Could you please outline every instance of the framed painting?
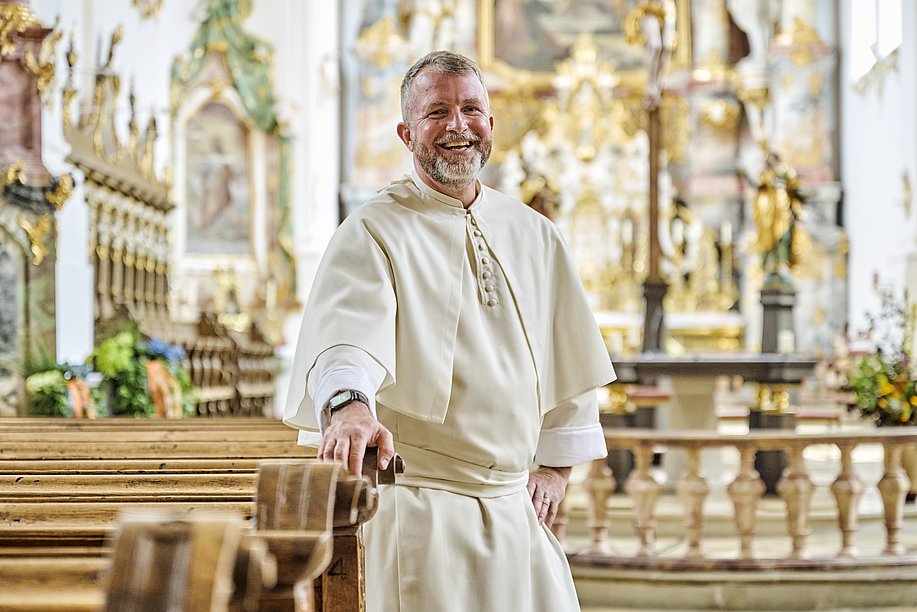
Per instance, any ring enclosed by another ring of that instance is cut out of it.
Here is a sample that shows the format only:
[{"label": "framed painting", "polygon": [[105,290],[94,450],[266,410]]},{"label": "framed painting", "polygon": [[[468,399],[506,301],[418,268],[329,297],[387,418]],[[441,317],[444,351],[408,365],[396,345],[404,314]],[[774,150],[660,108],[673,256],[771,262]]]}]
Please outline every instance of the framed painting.
[{"label": "framed painting", "polygon": [[[628,14],[639,4],[639,0],[493,0],[479,0],[478,55],[482,69],[500,72],[532,85],[549,85],[554,72],[555,64],[567,58],[574,43],[582,34],[589,33],[595,42],[603,61],[610,61],[623,76],[638,77],[643,68],[643,49],[625,42],[625,24]],[[673,67],[687,67],[691,65],[690,22],[690,0],[671,0],[676,10],[676,45],[672,62]]]},{"label": "framed painting", "polygon": [[249,147],[249,129],[231,108],[217,100],[211,100],[204,104],[189,118],[185,132],[186,173],[185,178],[186,252],[190,254],[213,255],[249,255],[251,239],[251,203]]}]

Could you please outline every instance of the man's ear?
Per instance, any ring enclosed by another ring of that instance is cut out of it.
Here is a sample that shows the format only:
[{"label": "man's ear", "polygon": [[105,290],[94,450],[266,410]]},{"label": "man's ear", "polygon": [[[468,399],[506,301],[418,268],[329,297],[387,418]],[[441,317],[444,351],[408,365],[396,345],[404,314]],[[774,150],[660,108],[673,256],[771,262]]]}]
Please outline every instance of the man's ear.
[{"label": "man's ear", "polygon": [[413,152],[413,143],[411,129],[405,122],[401,122],[397,124],[396,130],[398,135],[401,140],[405,145],[409,151]]}]

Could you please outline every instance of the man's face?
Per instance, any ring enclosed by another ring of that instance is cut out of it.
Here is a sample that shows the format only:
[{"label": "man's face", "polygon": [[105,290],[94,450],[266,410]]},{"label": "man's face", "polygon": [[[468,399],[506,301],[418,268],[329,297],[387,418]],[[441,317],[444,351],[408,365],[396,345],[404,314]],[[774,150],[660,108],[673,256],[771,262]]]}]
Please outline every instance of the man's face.
[{"label": "man's face", "polygon": [[419,73],[411,86],[415,95],[409,116],[410,125],[399,123],[398,133],[415,158],[419,173],[424,174],[435,183],[451,190],[462,189],[473,183],[481,169],[489,158],[492,146],[493,119],[489,112],[486,93],[482,84],[474,73],[446,74],[427,68]]}]

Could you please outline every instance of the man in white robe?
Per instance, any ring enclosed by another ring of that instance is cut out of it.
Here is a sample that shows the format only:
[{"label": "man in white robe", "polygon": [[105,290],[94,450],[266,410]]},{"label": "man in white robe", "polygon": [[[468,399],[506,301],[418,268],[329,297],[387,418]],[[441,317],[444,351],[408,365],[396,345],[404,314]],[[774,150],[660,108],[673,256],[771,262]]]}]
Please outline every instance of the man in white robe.
[{"label": "man in white robe", "polygon": [[490,155],[493,123],[483,79],[477,65],[461,55],[440,51],[424,56],[406,74],[401,90],[403,119],[396,132],[414,156],[414,172],[393,183],[349,216],[336,231],[317,273],[304,316],[284,422],[301,430],[300,442],[319,444],[319,457],[345,462],[357,474],[367,445],[379,447],[379,467],[384,469],[396,451],[404,458],[406,471],[380,493],[380,508],[365,530],[367,609],[373,612],[469,611],[560,612],[580,609],[564,553],[550,531],[573,465],[606,456],[604,440],[599,423],[595,388],[614,380],[614,372],[569,254],[555,226],[521,203],[480,184],[476,177]]}]

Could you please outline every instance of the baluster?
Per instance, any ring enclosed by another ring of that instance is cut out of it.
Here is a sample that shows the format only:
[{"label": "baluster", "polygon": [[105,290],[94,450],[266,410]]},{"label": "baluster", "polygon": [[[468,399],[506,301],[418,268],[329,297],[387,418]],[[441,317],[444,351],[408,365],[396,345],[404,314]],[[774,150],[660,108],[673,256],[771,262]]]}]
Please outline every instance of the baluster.
[{"label": "baluster", "polygon": [[756,530],[756,515],[759,501],[765,490],[765,484],[754,467],[755,456],[757,449],[751,446],[743,445],[739,447],[740,457],[740,469],[734,481],[727,487],[727,491],[734,504],[736,525],[740,540],[740,558],[749,559],[753,558],[752,549],[753,537]]},{"label": "baluster", "polygon": [[900,555],[905,553],[905,547],[899,537],[903,522],[903,511],[906,494],[909,488],[909,481],[903,469],[902,464],[903,445],[886,442],[884,448],[884,473],[877,486],[881,494],[883,502],[887,535],[887,543],[883,553],[890,555]]},{"label": "baluster", "polygon": [[838,557],[852,557],[857,555],[857,547],[855,543],[855,538],[858,527],[858,504],[864,488],[862,483],[853,471],[852,454],[855,444],[837,444],[841,454],[841,470],[836,479],[830,487],[837,503],[839,527],[842,533],[842,547]]},{"label": "baluster", "polygon": [[135,307],[134,298],[135,300],[134,287],[134,273],[136,260],[135,255],[132,251],[126,250],[123,257],[123,289],[124,303],[131,307]]},{"label": "baluster", "polygon": [[811,532],[809,523],[812,494],[814,490],[814,486],[806,470],[804,458],[804,446],[794,446],[787,450],[789,457],[789,466],[784,470],[776,487],[778,493],[785,501],[787,509],[788,531],[792,541],[791,559],[805,559],[809,557],[807,546],[807,538]]},{"label": "baluster", "polygon": [[685,476],[676,486],[677,495],[681,499],[685,509],[684,524],[687,530],[688,547],[684,557],[694,559],[703,557],[700,547],[704,522],[703,507],[704,501],[709,492],[709,487],[700,474],[700,448],[696,447],[687,448],[687,468]]},{"label": "baluster", "polygon": [[631,498],[634,505],[635,523],[640,539],[640,548],[636,556],[642,557],[654,555],[655,531],[656,522],[654,511],[656,501],[662,488],[651,475],[653,449],[651,445],[644,444],[639,446],[634,450],[635,460],[635,467],[625,484],[624,490]]},{"label": "baluster", "polygon": [[617,484],[605,457],[593,461],[588,475],[584,483],[587,493],[587,525],[592,533],[592,542],[587,552],[597,554],[607,555],[611,553],[608,541],[608,533],[610,526],[607,507],[610,496],[614,493]]}]

